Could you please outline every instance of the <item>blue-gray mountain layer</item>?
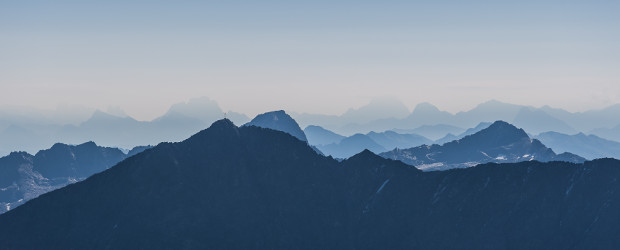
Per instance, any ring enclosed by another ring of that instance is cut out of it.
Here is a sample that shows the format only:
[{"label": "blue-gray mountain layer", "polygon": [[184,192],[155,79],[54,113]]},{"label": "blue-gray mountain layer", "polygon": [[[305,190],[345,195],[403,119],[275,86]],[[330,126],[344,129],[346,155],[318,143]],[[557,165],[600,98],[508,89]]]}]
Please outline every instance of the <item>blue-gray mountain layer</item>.
[{"label": "blue-gray mountain layer", "polygon": [[553,161],[564,161],[578,163],[584,162],[585,158],[569,153],[563,153],[558,155],[539,141],[535,139],[531,139],[523,129],[519,129],[508,123],[501,121],[497,121],[487,128],[476,133],[457,140],[440,145],[434,144],[429,146],[427,145],[406,149],[398,149],[383,153],[380,155],[386,158],[403,161],[403,162],[417,167],[424,170],[443,170],[453,168],[461,168],[474,166],[478,164],[491,162],[502,163],[506,163],[535,160],[544,162]]},{"label": "blue-gray mountain layer", "polygon": [[[620,160],[604,159],[578,164],[563,162],[544,163],[533,161],[510,164],[485,164],[470,168],[445,171],[423,172],[409,165],[377,156],[367,150],[341,162],[317,154],[304,142],[282,132],[251,126],[238,128],[229,121],[224,120],[180,143],[162,143],[82,182],[43,195],[0,216],[0,249],[350,249],[578,249],[591,248],[616,249],[620,247],[620,202],[620,166]],[[520,131],[508,137],[520,138]]]}]

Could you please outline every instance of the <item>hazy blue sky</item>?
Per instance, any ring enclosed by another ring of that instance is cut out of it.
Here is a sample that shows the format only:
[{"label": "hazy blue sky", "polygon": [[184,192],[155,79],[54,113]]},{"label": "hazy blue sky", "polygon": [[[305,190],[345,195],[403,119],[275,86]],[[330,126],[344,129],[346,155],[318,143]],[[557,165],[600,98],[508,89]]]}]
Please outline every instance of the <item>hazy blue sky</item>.
[{"label": "hazy blue sky", "polygon": [[26,105],[38,107],[54,107],[61,103],[78,104],[98,108],[118,106],[139,119],[149,119],[162,114],[170,104],[206,95],[226,109],[250,114],[281,108],[293,111],[335,114],[366,103],[376,97],[395,97],[411,107],[425,100],[451,112],[468,109],[481,102],[493,99],[519,104],[538,106],[546,104],[574,111],[603,107],[620,101],[620,1],[277,1],[0,1],[0,105]]}]

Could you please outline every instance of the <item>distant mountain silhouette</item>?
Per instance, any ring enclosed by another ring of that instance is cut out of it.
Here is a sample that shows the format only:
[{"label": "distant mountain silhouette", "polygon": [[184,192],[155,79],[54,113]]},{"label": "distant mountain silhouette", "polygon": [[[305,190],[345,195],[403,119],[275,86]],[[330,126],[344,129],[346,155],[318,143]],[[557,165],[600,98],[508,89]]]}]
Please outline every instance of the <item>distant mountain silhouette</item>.
[{"label": "distant mountain silhouette", "polygon": [[314,145],[325,145],[335,143],[339,143],[345,136],[340,135],[328,130],[323,128],[319,126],[310,125],[303,130],[308,140],[309,144]]},{"label": "distant mountain silhouette", "polygon": [[454,119],[456,120],[452,124],[461,127],[470,127],[481,122],[491,122],[499,120],[508,121],[512,121],[523,108],[528,106],[512,104],[503,102],[496,100],[491,100],[480,104],[470,110],[456,113]]},{"label": "distant mountain silhouette", "polygon": [[[367,150],[341,162],[317,154],[305,143],[285,133],[253,126],[237,127],[228,120],[221,120],[181,143],[162,143],[86,180],[46,194],[0,216],[0,249],[165,249],[169,248],[200,249],[226,248],[235,249],[482,249],[576,249],[596,247],[614,249],[620,247],[620,239],[615,232],[620,231],[620,203],[612,201],[620,200],[620,160],[605,159],[577,164],[562,162],[542,163],[535,161],[512,164],[485,164],[470,168],[447,171],[423,172],[397,161],[381,158]],[[503,144],[513,139],[522,139],[524,132],[512,129],[508,124],[497,123],[481,132],[498,137],[483,145]],[[474,134],[462,140],[475,140]]]},{"label": "distant mountain silhouette", "polygon": [[[620,124],[620,104],[616,104],[602,109],[595,109],[582,112],[577,112],[573,113],[562,109],[552,108],[548,106],[541,107],[541,110],[556,118],[557,118],[565,122],[578,131],[586,132],[601,128],[610,128]],[[611,137],[606,139],[612,139]]]},{"label": "distant mountain silhouette", "polygon": [[460,139],[468,135],[470,135],[478,132],[489,127],[492,123],[488,122],[480,122],[476,127],[467,129],[466,131],[458,135],[449,134],[444,137],[439,139],[434,142],[436,144],[442,145],[445,143]]},{"label": "distant mountain silhouette", "polygon": [[154,147],[155,146],[148,145],[146,146],[137,146],[127,152],[127,157],[130,157],[142,152],[146,150]]},{"label": "distant mountain silhouette", "polygon": [[[85,141],[95,141],[99,144],[111,147],[130,148],[141,145],[156,144],[163,141],[180,141],[203,129],[216,120],[226,117],[240,123],[249,121],[248,117],[239,113],[222,111],[216,103],[205,97],[190,99],[189,101],[172,105],[165,114],[150,121],[139,121],[126,115],[118,108],[105,112],[100,110],[88,111],[77,108],[68,108],[71,110],[50,114],[40,110],[17,112],[23,109],[18,109],[11,112],[0,108],[0,142],[0,155],[5,155],[13,151],[26,151],[32,154],[36,153],[39,149],[48,147],[54,143],[60,141],[73,144],[81,143]],[[72,110],[78,115],[63,114]],[[57,123],[66,120],[73,121],[70,123]],[[90,115],[82,114],[87,111]]]},{"label": "distant mountain silhouette", "polygon": [[540,110],[534,110],[530,108],[522,108],[513,120],[513,124],[522,128],[529,133],[535,134],[539,134],[543,132],[553,131],[561,133],[570,134],[576,133],[576,130],[572,128],[567,124],[565,122],[553,117],[545,112]]},{"label": "distant mountain silhouette", "polygon": [[582,133],[571,135],[563,134],[555,132],[545,132],[535,137],[537,139],[555,151],[562,152],[571,152],[579,155],[591,160],[592,159],[611,157],[618,159],[620,159],[620,142],[607,140],[594,135],[586,135]]},{"label": "distant mountain silhouette", "polygon": [[276,130],[281,131],[288,133],[292,135],[300,140],[307,142],[308,141],[305,134],[301,129],[297,122],[282,110],[264,113],[259,115],[243,126],[254,126]]},{"label": "distant mountain silhouette", "polygon": [[433,140],[439,139],[449,134],[459,134],[465,131],[463,128],[457,127],[451,125],[445,124],[436,124],[434,125],[423,125],[414,129],[394,129],[392,130],[398,133],[409,134],[417,134]]},{"label": "distant mountain silhouette", "polygon": [[409,113],[409,109],[401,102],[395,99],[375,99],[368,104],[356,109],[357,108],[351,108],[341,115],[341,119],[345,120],[347,124],[348,123],[364,123],[370,120],[374,120],[386,118],[402,118],[406,117]]},{"label": "distant mountain silhouette", "polygon": [[[215,101],[203,97],[172,105],[164,115],[150,121],[139,121],[124,114],[120,108],[110,108],[105,111],[95,111],[91,109],[70,107],[54,111],[25,108],[12,108],[0,107],[0,155],[5,155],[13,151],[26,151],[32,154],[59,141],[75,144],[90,140],[102,145],[111,147],[130,148],[141,145],[153,145],[163,141],[179,141],[206,127],[213,121],[226,117],[238,124],[242,124],[250,120],[247,116],[232,111],[226,112],[219,107]],[[366,134],[372,131],[383,131],[390,130],[403,134],[418,134],[441,143],[457,138],[463,130],[414,131],[415,128],[437,128],[449,126],[453,128],[470,128],[481,122],[490,122],[498,120],[508,121],[524,129],[531,135],[549,131],[570,134],[581,132],[595,135],[608,140],[620,141],[620,128],[616,130],[611,129],[620,124],[620,103],[602,109],[579,112],[571,112],[561,109],[544,106],[539,108],[530,106],[511,104],[493,100],[479,104],[472,109],[454,114],[441,110],[429,103],[420,103],[409,114],[407,107],[396,100],[379,100],[360,107],[350,109],[340,115],[308,114],[291,114],[301,126],[316,125],[345,136],[349,136],[358,133]],[[447,136],[449,133],[457,137]]]},{"label": "distant mountain silhouette", "polygon": [[31,151],[42,148],[40,145],[50,146],[54,141],[43,134],[41,134],[34,129],[30,129],[20,126],[11,124],[6,128],[0,131],[0,155],[5,155],[13,151]]},{"label": "distant mountain silhouette", "polygon": [[371,132],[366,135],[386,149],[405,148],[409,148],[425,144],[429,144],[433,142],[429,139],[423,136],[415,134],[403,134],[397,133],[393,131],[387,131],[379,133],[375,132]]},{"label": "distant mountain silhouette", "polygon": [[[460,139],[463,138],[457,135],[451,134],[453,133],[448,133],[447,135],[441,138],[434,141],[434,144],[442,145],[445,143]],[[431,144],[427,144],[429,145],[433,144],[432,142]]]},{"label": "distant mountain silhouette", "polygon": [[409,126],[417,127],[425,125],[430,125],[451,123],[453,118],[453,114],[445,111],[441,111],[435,106],[429,103],[424,102],[417,105],[412,112],[407,118],[409,122]]},{"label": "distant mountain silhouette", "polygon": [[[603,109],[580,112],[569,112],[565,110],[544,106],[539,108],[530,106],[512,104],[491,100],[480,104],[470,110],[459,112],[455,114],[440,110],[435,106],[429,103],[419,103],[407,117],[401,118],[395,115],[378,117],[367,116],[366,120],[360,119],[353,123],[344,116],[330,115],[313,115],[309,114],[295,115],[295,118],[301,120],[300,124],[306,125],[310,124],[319,125],[325,128],[343,135],[350,135],[356,133],[367,133],[371,131],[380,131],[391,130],[401,133],[416,133],[437,141],[448,134],[457,135],[463,131],[445,131],[441,134],[432,135],[411,131],[411,129],[426,126],[432,126],[442,124],[461,128],[472,127],[481,122],[490,122],[498,120],[509,121],[516,125],[525,129],[528,133],[537,134],[543,132],[551,131],[572,134],[578,131],[587,132],[601,128],[610,128],[620,124],[620,104],[613,105]],[[598,135],[607,139],[617,140],[615,134],[611,137]]]},{"label": "distant mountain silhouette", "polygon": [[309,126],[303,131],[308,131],[306,134],[311,144],[316,146],[323,153],[338,158],[348,158],[366,149],[375,153],[379,153],[396,148],[408,148],[428,143],[432,143],[432,141],[422,136],[414,134],[402,134],[391,131],[387,131],[379,133],[375,132],[371,132],[367,134],[357,134],[347,137],[342,136],[318,126]]},{"label": "distant mountain silhouette", "polygon": [[[24,152],[14,152],[7,156],[0,158],[0,213],[10,210],[39,195],[84,179],[94,174],[105,170],[123,160],[128,156],[116,148],[101,147],[92,142],[88,142],[80,145],[73,146],[59,143],[55,144],[49,149],[40,151],[34,156]],[[134,156],[148,147],[136,147],[130,151]]]},{"label": "distant mountain silhouette", "polygon": [[380,131],[388,129],[393,127],[384,128],[386,124],[393,126],[393,122],[377,124],[367,124],[367,123],[385,119],[400,119],[406,117],[409,113],[409,109],[400,101],[393,99],[383,99],[371,100],[369,103],[358,108],[350,108],[341,115],[329,115],[300,113],[295,113],[291,114],[299,124],[303,126],[318,125],[322,127],[338,133],[345,131],[345,135],[351,135],[360,132],[366,133],[372,130],[376,130]]},{"label": "distant mountain silhouette", "polygon": [[382,156],[391,159],[399,160],[424,170],[440,170],[454,168],[470,167],[482,163],[494,162],[501,163],[515,162],[536,160],[544,162],[553,161],[584,162],[584,158],[568,153],[557,155],[550,149],[546,147],[539,141],[535,139],[530,139],[523,129],[519,129],[508,123],[501,121],[497,121],[487,128],[458,140],[439,145],[435,144],[430,146],[425,145],[408,149],[398,149],[380,154]]},{"label": "distant mountain silhouette", "polygon": [[326,145],[315,145],[326,155],[330,155],[336,158],[348,158],[366,149],[376,153],[387,151],[387,149],[376,142],[370,136],[362,134],[357,134],[350,136],[343,139],[338,143],[334,143]]},{"label": "distant mountain silhouette", "polygon": [[595,129],[591,131],[591,134],[593,134],[606,139],[611,140],[618,142],[620,142],[620,124],[612,128],[601,128]]}]

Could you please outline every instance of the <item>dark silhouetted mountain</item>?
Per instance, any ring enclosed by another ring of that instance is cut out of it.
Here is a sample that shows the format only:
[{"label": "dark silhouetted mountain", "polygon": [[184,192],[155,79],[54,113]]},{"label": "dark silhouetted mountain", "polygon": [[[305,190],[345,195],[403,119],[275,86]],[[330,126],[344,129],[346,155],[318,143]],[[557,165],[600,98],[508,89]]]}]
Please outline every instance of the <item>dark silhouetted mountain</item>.
[{"label": "dark silhouetted mountain", "polygon": [[278,111],[274,111],[265,113],[258,115],[248,123],[243,126],[254,126],[276,130],[285,132],[290,134],[302,141],[308,141],[306,136],[297,123],[297,122],[282,110]]},{"label": "dark silhouetted mountain", "polygon": [[[39,195],[84,179],[94,174],[105,170],[121,161],[127,157],[122,151],[116,148],[99,147],[93,141],[74,146],[58,143],[53,145],[50,149],[40,151],[34,156],[24,152],[15,152],[5,157],[0,158],[0,213],[10,210]],[[136,147],[129,152],[132,154],[136,154],[149,147]]]},{"label": "dark silhouetted mountain", "polygon": [[339,143],[335,143],[326,145],[316,145],[325,155],[329,155],[335,158],[347,158],[352,156],[366,149],[376,153],[387,151],[388,150],[376,142],[367,135],[361,134],[356,134],[349,137],[342,139]]},{"label": "dark silhouetted mountain", "polygon": [[571,135],[563,134],[555,132],[546,132],[535,137],[537,139],[555,151],[562,152],[571,152],[589,159],[593,159],[610,157],[620,159],[620,143],[618,142],[607,140],[594,135],[586,135],[582,133]]},{"label": "dark silhouetted mountain", "polygon": [[536,110],[529,108],[522,108],[520,112],[516,116],[513,121],[513,124],[522,128],[529,133],[535,134],[539,134],[543,132],[553,131],[561,133],[570,134],[576,133],[576,131],[563,121],[551,116],[545,112],[540,110]]},{"label": "dark silhouetted mountain", "polygon": [[391,159],[399,160],[424,170],[441,170],[453,168],[457,168],[470,167],[482,163],[495,162],[499,163],[528,161],[535,160],[544,162],[554,161],[582,162],[586,160],[573,154],[563,154],[557,155],[550,149],[546,147],[539,141],[535,139],[530,139],[523,129],[519,129],[508,123],[501,121],[497,121],[487,128],[458,140],[439,145],[435,144],[430,146],[425,145],[408,149],[398,149],[380,154],[382,156]]},{"label": "dark silhouetted mountain", "polygon": [[591,133],[598,136],[606,139],[615,141],[620,142],[620,124],[612,128],[600,128],[592,130]]},{"label": "dark silhouetted mountain", "polygon": [[310,145],[325,145],[335,143],[339,143],[345,136],[340,135],[328,130],[323,128],[319,126],[310,125],[304,129],[304,133],[306,136]]},{"label": "dark silhouetted mountain", "polygon": [[413,134],[403,134],[397,133],[393,131],[386,131],[381,133],[371,132],[365,135],[369,137],[374,141],[386,149],[403,148],[409,148],[425,144],[429,144],[433,142],[425,137],[419,135]]},{"label": "dark silhouetted mountain", "polygon": [[[620,199],[620,160],[605,159],[577,164],[562,162],[541,163],[534,161],[511,164],[485,164],[470,168],[445,171],[423,172],[397,161],[381,158],[366,150],[342,162],[316,154],[307,144],[286,133],[253,126],[237,127],[227,120],[221,120],[181,143],[163,143],[86,180],[46,194],[0,216],[0,248],[7,249],[220,249],[481,249],[576,249],[596,247],[614,249],[620,247],[620,239],[615,232],[620,231],[620,203],[612,202]],[[495,128],[504,131],[506,124],[493,124],[485,133],[496,135]],[[516,130],[506,136],[512,138],[523,138],[524,132]],[[509,138],[497,138],[498,143]]]}]

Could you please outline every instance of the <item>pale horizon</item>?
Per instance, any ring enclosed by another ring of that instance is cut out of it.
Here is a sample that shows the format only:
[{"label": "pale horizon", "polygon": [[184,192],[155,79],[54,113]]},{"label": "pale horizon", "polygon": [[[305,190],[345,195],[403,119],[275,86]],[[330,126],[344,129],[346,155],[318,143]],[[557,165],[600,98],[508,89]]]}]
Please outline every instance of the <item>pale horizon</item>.
[{"label": "pale horizon", "polygon": [[51,109],[62,103],[106,110],[108,106],[120,107],[129,115],[140,120],[150,120],[164,113],[170,105],[205,95],[225,109],[252,115],[277,109],[309,113],[339,114],[378,98],[390,97],[400,100],[411,110],[417,103],[428,102],[452,113],[469,109],[480,103],[494,99],[504,102],[538,107],[546,105],[574,112],[603,108],[620,102],[620,32],[617,28],[619,3],[612,1],[598,1],[589,4],[567,1],[523,1],[512,3],[493,3],[477,1],[451,3],[386,1],[378,3],[361,1],[263,2],[242,1],[233,3],[187,2],[182,3],[110,1],[102,2],[0,2],[0,55],[0,106],[28,106]]},{"label": "pale horizon", "polygon": [[112,105],[97,107],[76,104],[60,103],[54,106],[44,106],[40,107],[29,105],[6,105],[0,106],[0,111],[17,111],[30,109],[44,112],[48,115],[52,115],[59,112],[64,115],[86,115],[89,117],[97,110],[116,116],[128,116],[140,121],[151,121],[164,115],[169,109],[174,104],[186,103],[192,100],[203,98],[207,98],[216,103],[223,110],[222,119],[229,112],[236,112],[247,116],[251,119],[257,115],[268,112],[279,110],[283,110],[291,114],[301,114],[324,115],[340,116],[350,110],[355,110],[371,104],[376,101],[380,102],[388,100],[394,102],[401,102],[408,110],[408,112],[412,112],[418,104],[429,103],[440,110],[453,114],[469,111],[481,104],[492,101],[497,101],[502,103],[539,108],[546,106],[556,109],[561,109],[573,113],[581,113],[587,111],[600,110],[619,104],[617,103],[611,104],[589,109],[585,108],[574,110],[545,104],[539,105],[533,105],[525,103],[515,103],[497,99],[491,99],[468,105],[461,105],[452,109],[445,108],[441,105],[431,102],[423,101],[409,105],[405,102],[396,98],[382,97],[384,98],[375,98],[356,106],[345,107],[344,109],[340,110],[331,109],[330,112],[312,112],[312,109],[306,110],[297,110],[275,105],[273,107],[260,110],[254,106],[251,110],[257,110],[259,111],[246,112],[227,108],[216,100],[207,96],[199,96],[175,102],[171,102],[169,106],[159,105],[164,108],[158,110],[152,109],[153,112],[148,114],[133,110],[117,105]]}]

